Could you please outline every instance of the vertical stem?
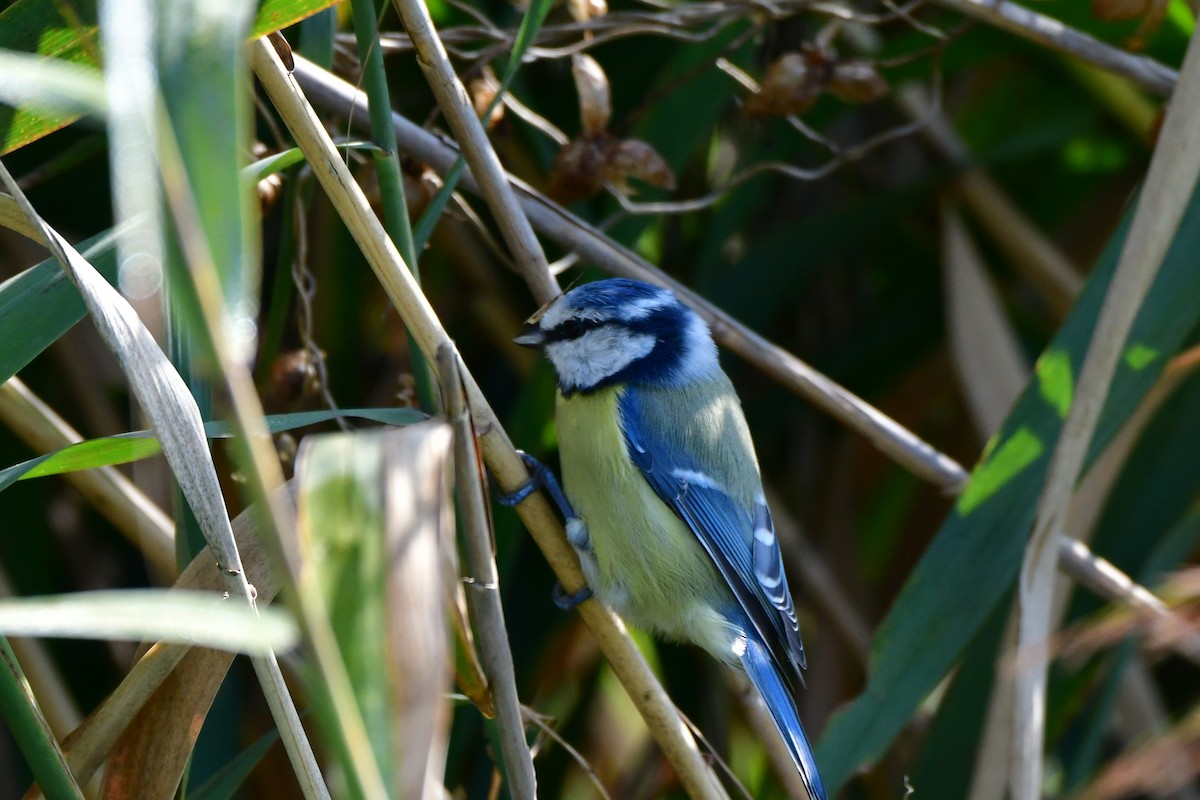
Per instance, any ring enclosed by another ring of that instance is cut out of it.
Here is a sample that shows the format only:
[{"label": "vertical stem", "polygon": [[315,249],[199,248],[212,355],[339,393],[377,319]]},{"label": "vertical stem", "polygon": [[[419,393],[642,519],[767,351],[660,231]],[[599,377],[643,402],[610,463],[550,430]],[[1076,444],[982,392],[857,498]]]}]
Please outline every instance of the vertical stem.
[{"label": "vertical stem", "polygon": [[536,796],[536,777],[525,733],[504,616],[499,593],[499,580],[486,505],[487,499],[478,465],[480,460],[458,366],[458,356],[452,345],[444,344],[438,351],[438,371],[441,376],[444,412],[454,431],[456,483],[466,544],[465,548],[468,576],[466,596],[469,610],[479,639],[482,662],[494,697],[501,749],[511,796],[517,800],[533,800]]},{"label": "vertical stem", "polygon": [[1200,129],[1193,123],[1200,110],[1200,36],[1194,36],[1189,46],[1121,255],[1105,299],[1082,367],[1074,398],[1050,464],[1031,536],[1027,546],[1018,584],[1018,669],[1015,676],[1013,759],[1010,769],[1010,783],[1013,800],[1034,800],[1041,795],[1049,644],[1053,626],[1053,590],[1062,548],[1069,536],[1065,528],[1070,500],[1080,475],[1105,400],[1137,314],[1171,244],[1200,176]]},{"label": "vertical stem", "polygon": [[557,296],[561,291],[549,270],[544,252],[506,177],[504,170],[468,97],[464,86],[455,73],[446,50],[435,29],[426,4],[421,0],[393,0],[417,52],[417,60],[450,126],[500,228],[501,234],[513,255],[519,271],[528,283],[538,303],[543,304]]},{"label": "vertical stem", "polygon": [[[358,50],[363,72],[363,84],[369,100],[369,112],[372,140],[381,149],[372,153],[384,214],[384,226],[418,284],[420,277],[402,176],[400,171],[390,98],[378,35],[375,0],[351,0]],[[409,350],[420,406],[429,412],[434,408],[433,381],[428,363],[408,333]]]},{"label": "vertical stem", "polygon": [[413,248],[412,230],[407,210],[405,193],[399,167],[395,132],[391,120],[391,104],[378,37],[376,10],[373,0],[352,0],[351,4],[363,83],[369,102],[368,110],[373,141],[381,150],[373,153],[384,211],[385,226],[413,275],[420,282],[416,253]]}]

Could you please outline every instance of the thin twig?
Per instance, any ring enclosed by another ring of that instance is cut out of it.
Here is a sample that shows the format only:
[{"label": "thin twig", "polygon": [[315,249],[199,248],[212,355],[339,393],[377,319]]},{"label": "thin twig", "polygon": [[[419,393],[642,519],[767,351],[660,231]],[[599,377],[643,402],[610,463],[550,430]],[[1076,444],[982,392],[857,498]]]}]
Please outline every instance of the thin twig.
[{"label": "thin twig", "polygon": [[991,25],[1060,53],[1078,58],[1107,71],[1123,76],[1148,91],[1162,97],[1169,96],[1180,74],[1148,57],[1134,55],[1100,41],[1069,26],[1062,22],[1006,0],[932,0],[937,4]]},{"label": "thin twig", "polygon": [[499,263],[515,271],[515,265],[510,255],[495,238],[483,220],[461,193],[455,191],[451,196],[450,201],[453,205],[456,212],[475,229],[475,233],[486,248]]},{"label": "thin twig", "polygon": [[[927,4],[927,0],[910,0],[902,5],[886,0],[881,13],[870,13],[838,3],[815,2],[811,0],[783,0],[777,3],[749,2],[700,2],[658,7],[658,11],[614,11],[598,17],[541,27],[524,61],[565,58],[615,40],[636,36],[654,36],[692,43],[708,41],[735,24],[749,20],[778,22],[805,13],[820,15],[834,20],[874,26],[900,21],[935,39],[943,39],[947,34],[916,19],[913,14]],[[439,33],[448,51],[457,57],[472,62],[488,61],[511,49],[515,40],[515,30],[502,29],[486,18],[475,14],[479,24],[450,27]],[[386,53],[407,53],[414,49],[413,40],[405,33],[391,33],[380,36]]]},{"label": "thin twig", "polygon": [[503,104],[518,117],[545,135],[561,147],[569,143],[570,139],[564,132],[544,117],[538,114],[517,99],[510,91],[504,95]]},{"label": "thin twig", "polygon": [[[295,252],[291,267],[291,276],[297,299],[297,333],[314,373],[319,392],[327,407],[336,411],[338,407],[332,393],[324,351],[318,346],[314,332],[315,315],[313,309],[318,283],[309,268],[309,250],[304,192],[298,189],[293,192],[293,205],[289,210],[293,215],[293,229],[295,233]],[[339,416],[335,422],[342,431],[352,430],[349,421]]]},{"label": "thin twig", "polygon": [[1060,545],[1059,566],[1062,571],[1099,596],[1109,601],[1126,605],[1135,612],[1177,634],[1168,637],[1168,645],[1177,653],[1194,664],[1200,665],[1200,631],[1177,615],[1149,589],[1138,583],[1110,562],[1096,555],[1082,542],[1068,537]]},{"label": "thin twig", "polygon": [[474,426],[466,407],[466,400],[459,369],[458,355],[451,344],[444,344],[437,355],[444,415],[454,430],[454,460],[458,501],[460,509],[468,574],[466,600],[479,642],[480,657],[493,696],[500,741],[510,793],[517,800],[532,800],[537,797],[536,780],[532,758],[526,739],[504,613],[501,605],[499,579],[495,558],[484,478],[480,470]]},{"label": "thin twig", "polygon": [[1112,282],[1105,297],[1069,413],[1054,451],[1019,579],[1019,647],[1024,652],[1038,652],[1040,657],[1024,659],[1017,672],[1014,711],[1014,758],[1011,770],[1011,786],[1015,800],[1034,800],[1041,792],[1048,645],[1054,586],[1070,499],[1132,323],[1173,239],[1200,172],[1200,129],[1192,123],[1200,110],[1200,37],[1194,37],[1189,45],[1178,86],[1174,94]]},{"label": "thin twig", "polygon": [[[962,466],[851,393],[778,346],[774,345],[586,222],[509,175],[509,181],[519,190],[518,198],[531,223],[550,238],[609,273],[645,280],[672,288],[705,318],[720,344],[859,433],[887,455],[917,475],[951,493],[959,491],[966,484],[967,472]],[[297,56],[294,77],[315,102],[338,113],[360,115],[366,101],[353,86]],[[398,114],[392,114],[399,146],[413,157],[444,175],[459,156],[457,147],[449,140],[423,129]],[[469,172],[463,175],[462,186],[472,192],[480,191]]]},{"label": "thin twig", "polygon": [[539,304],[547,303],[559,294],[559,288],[548,270],[546,258],[526,215],[520,207],[502,166],[487,137],[486,132],[449,60],[446,50],[434,27],[428,9],[422,0],[393,0],[418,52],[417,60],[447,121],[463,149],[463,155],[476,179],[521,272]]},{"label": "thin twig", "polygon": [[[1052,242],[1048,240],[987,175],[981,168],[971,166],[974,157],[943,113],[928,116],[938,108],[924,88],[905,85],[892,94],[893,101],[913,120],[928,119],[927,124],[921,128],[922,135],[945,159],[964,168],[956,182],[957,191],[998,246],[1006,253],[1013,264],[1047,300],[1060,316],[1065,316],[1082,286],[1083,280],[1079,272]],[[859,26],[847,26],[843,32],[846,41],[862,55],[875,55],[883,44],[873,30]]]},{"label": "thin twig", "polygon": [[[707,738],[693,720],[681,711],[680,716],[709,755],[710,759],[720,767],[721,771],[729,781],[733,783],[744,799],[753,800],[749,792],[738,778],[733,769]],[[777,744],[782,747],[786,748],[776,730],[772,730],[769,737],[764,737],[764,745],[769,748]],[[725,674],[734,676],[738,674],[728,669]],[[789,760],[789,766],[792,772],[798,775],[796,771]],[[744,690],[750,689],[747,683]]]},{"label": "thin twig", "polygon": [[[253,68],[335,207],[400,315],[429,359],[451,340],[375,216],[357,184],[337,156],[332,142],[292,75],[287,73],[270,44],[261,40],[252,45]],[[578,610],[652,733],[693,797],[725,798],[724,791],[682,725],[672,703],[616,616],[596,602],[586,601]],[[496,416],[469,372],[463,372],[469,407],[479,428],[484,459],[504,491],[512,491],[528,482],[529,474]],[[578,560],[548,502],[537,492],[516,509],[567,593],[580,590],[584,583]]]},{"label": "thin twig", "polygon": [[521,706],[524,718],[539,728],[547,737],[555,742],[569,754],[592,784],[601,798],[605,800],[613,800],[592,766],[580,752],[566,741],[554,728],[545,716],[526,706]]},{"label": "thin twig", "polygon": [[[625,212],[632,215],[654,215],[690,213],[708,208],[723,200],[732,190],[752,179],[764,174],[775,173],[799,181],[816,181],[828,176],[847,164],[862,158],[878,147],[911,135],[921,130],[940,114],[941,76],[940,62],[935,61],[933,84],[933,100],[929,110],[909,123],[882,132],[858,144],[848,147],[837,144],[816,132],[794,115],[787,116],[789,124],[808,138],[828,148],[833,154],[832,158],[814,167],[800,167],[786,162],[765,161],[754,164],[737,172],[717,188],[702,196],[687,200],[638,203],[629,199],[627,195],[610,187],[610,191]],[[723,58],[717,66],[756,93],[760,89],[754,80]]]}]

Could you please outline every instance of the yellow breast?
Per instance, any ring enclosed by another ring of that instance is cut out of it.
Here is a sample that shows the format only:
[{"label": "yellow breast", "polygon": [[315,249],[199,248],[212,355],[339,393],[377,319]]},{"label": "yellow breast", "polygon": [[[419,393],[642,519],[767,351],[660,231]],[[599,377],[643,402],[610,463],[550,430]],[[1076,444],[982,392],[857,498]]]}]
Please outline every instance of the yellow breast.
[{"label": "yellow breast", "polygon": [[619,388],[608,388],[586,395],[557,398],[557,421],[564,490],[590,535],[597,575],[588,577],[596,596],[635,624],[680,640],[695,642],[722,658],[728,652],[729,626],[714,608],[733,598],[706,552],[686,525],[660,500],[627,455],[618,412]]}]

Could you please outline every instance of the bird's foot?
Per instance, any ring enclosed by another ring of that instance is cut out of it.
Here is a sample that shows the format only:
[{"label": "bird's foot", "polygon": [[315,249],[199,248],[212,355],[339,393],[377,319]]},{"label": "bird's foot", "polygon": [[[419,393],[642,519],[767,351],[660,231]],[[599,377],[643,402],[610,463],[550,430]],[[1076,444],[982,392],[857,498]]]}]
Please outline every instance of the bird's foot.
[{"label": "bird's foot", "polygon": [[522,451],[517,451],[530,474],[530,480],[511,493],[499,493],[496,500],[503,505],[513,507],[524,501],[535,491],[539,489],[545,490],[566,520],[575,519],[575,514],[573,508],[565,496],[557,479],[551,470],[535,458]]}]

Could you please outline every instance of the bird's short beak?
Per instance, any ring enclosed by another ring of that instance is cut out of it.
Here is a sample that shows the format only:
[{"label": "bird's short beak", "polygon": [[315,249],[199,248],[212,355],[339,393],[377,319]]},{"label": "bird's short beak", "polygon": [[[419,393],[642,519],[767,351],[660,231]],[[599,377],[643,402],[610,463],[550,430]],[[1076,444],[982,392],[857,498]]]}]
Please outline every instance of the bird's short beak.
[{"label": "bird's short beak", "polygon": [[520,345],[533,348],[539,348],[543,346],[546,340],[544,333],[536,322],[527,322],[522,329],[521,333],[513,341]]}]

